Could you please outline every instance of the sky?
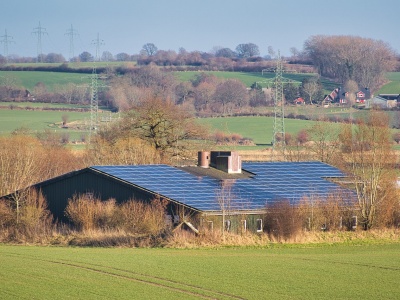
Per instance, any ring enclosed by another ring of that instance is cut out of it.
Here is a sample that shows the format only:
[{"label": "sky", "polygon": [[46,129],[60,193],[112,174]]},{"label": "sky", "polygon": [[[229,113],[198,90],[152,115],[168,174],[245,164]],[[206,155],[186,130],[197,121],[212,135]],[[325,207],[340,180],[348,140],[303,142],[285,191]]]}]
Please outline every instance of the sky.
[{"label": "sky", "polygon": [[4,2],[0,7],[0,54],[4,55],[5,36],[7,32],[8,55],[36,57],[38,50],[38,26],[42,26],[41,45],[43,54],[53,53],[62,54],[66,59],[70,58],[70,37],[66,34],[72,27],[75,34],[73,40],[73,52],[76,57],[85,50],[95,56],[97,36],[101,42],[100,53],[108,51],[115,55],[119,53],[138,54],[145,43],[154,43],[159,50],[173,50],[177,52],[182,47],[189,51],[211,52],[216,47],[225,47],[235,50],[236,46],[243,43],[254,43],[259,47],[261,56],[267,55],[269,45],[284,56],[288,56],[292,47],[302,50],[305,41],[313,35],[350,35],[384,41],[398,53],[400,53],[400,37],[399,22],[400,0],[196,0],[115,0],[111,1],[99,0],[13,0]]}]

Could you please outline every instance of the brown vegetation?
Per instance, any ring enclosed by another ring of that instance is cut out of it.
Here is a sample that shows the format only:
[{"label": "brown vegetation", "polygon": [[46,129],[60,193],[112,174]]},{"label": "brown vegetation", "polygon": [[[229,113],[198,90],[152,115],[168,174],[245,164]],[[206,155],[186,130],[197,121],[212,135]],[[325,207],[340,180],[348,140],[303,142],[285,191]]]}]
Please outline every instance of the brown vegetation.
[{"label": "brown vegetation", "polygon": [[66,215],[78,229],[84,232],[89,231],[106,231],[115,230],[133,234],[146,234],[155,235],[165,230],[167,226],[165,219],[165,211],[167,203],[156,198],[148,203],[135,200],[131,200],[118,205],[114,199],[103,201],[99,199],[76,195],[67,202]]}]

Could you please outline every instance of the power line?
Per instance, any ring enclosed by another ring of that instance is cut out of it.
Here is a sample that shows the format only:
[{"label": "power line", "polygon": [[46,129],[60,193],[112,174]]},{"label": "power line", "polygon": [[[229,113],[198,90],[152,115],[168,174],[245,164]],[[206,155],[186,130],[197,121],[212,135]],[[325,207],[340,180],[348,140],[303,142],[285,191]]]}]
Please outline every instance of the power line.
[{"label": "power line", "polygon": [[74,36],[75,36],[79,35],[73,27],[71,23],[71,26],[67,31],[65,34],[65,35],[69,36],[70,42],[70,61],[72,60],[75,55],[74,54]]},{"label": "power line", "polygon": [[31,33],[37,35],[38,39],[37,44],[37,62],[42,62],[42,38],[41,40],[42,35],[49,34],[46,32],[46,28],[44,28],[42,27],[40,22],[39,21],[39,26],[33,29],[35,30]]},{"label": "power line", "polygon": [[8,35],[7,33],[7,29],[5,29],[5,34],[2,36],[0,36],[3,39],[0,42],[4,44],[4,55],[7,62],[8,56],[8,45],[12,43],[14,43],[14,41],[9,40],[14,38],[13,37]]}]

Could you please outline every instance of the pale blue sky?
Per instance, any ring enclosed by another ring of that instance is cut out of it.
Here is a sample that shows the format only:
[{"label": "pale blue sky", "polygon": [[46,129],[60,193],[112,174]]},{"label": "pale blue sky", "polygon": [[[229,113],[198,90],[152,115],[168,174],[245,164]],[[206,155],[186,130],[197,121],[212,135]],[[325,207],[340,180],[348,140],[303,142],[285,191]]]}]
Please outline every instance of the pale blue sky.
[{"label": "pale blue sky", "polygon": [[[75,56],[86,50],[95,55],[95,46],[91,43],[99,35],[104,42],[99,51],[109,51],[114,55],[121,52],[137,54],[145,43],[154,43],[159,49],[177,51],[181,46],[187,50],[211,51],[214,46],[228,47],[234,50],[239,43],[253,43],[259,46],[261,55],[266,55],[268,46],[281,51],[281,55],[289,55],[291,46],[301,50],[305,41],[312,35],[354,35],[386,41],[396,52],[400,53],[400,35],[399,24],[400,0],[394,0],[215,0],[115,0],[111,1],[97,0],[33,0],[7,0],[0,7],[0,36],[4,36],[5,29],[14,42],[8,45],[8,53],[21,56],[37,56],[37,36],[33,33],[40,23],[48,34],[42,36],[42,52],[46,54],[51,52],[60,53],[69,58],[69,38],[65,34],[71,25],[80,34],[74,38],[74,50]],[[4,55],[4,46],[0,43],[0,53]]]}]

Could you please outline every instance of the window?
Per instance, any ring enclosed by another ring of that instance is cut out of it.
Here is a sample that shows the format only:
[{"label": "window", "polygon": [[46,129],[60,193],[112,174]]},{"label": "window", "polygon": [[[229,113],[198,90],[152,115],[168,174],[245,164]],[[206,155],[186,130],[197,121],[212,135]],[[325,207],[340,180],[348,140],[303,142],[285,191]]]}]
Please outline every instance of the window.
[{"label": "window", "polygon": [[208,227],[208,228],[212,233],[213,229],[213,221],[207,221]]},{"label": "window", "polygon": [[357,227],[357,216],[353,216],[352,219],[352,228],[354,231]]},{"label": "window", "polygon": [[173,223],[175,224],[179,224],[180,223],[180,219],[179,215],[174,215],[173,218]]},{"label": "window", "polygon": [[230,220],[226,220],[225,223],[225,231],[230,231],[231,229],[231,221]]},{"label": "window", "polygon": [[262,219],[258,219],[256,220],[257,228],[257,232],[263,232],[263,224]]},{"label": "window", "polygon": [[92,192],[86,192],[85,194],[85,198],[91,200],[95,199],[94,198],[94,193]]},{"label": "window", "polygon": [[242,232],[246,232],[247,230],[247,221],[245,220],[241,220],[242,228]]}]

